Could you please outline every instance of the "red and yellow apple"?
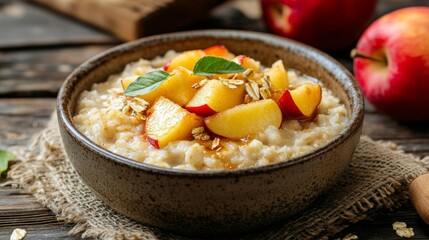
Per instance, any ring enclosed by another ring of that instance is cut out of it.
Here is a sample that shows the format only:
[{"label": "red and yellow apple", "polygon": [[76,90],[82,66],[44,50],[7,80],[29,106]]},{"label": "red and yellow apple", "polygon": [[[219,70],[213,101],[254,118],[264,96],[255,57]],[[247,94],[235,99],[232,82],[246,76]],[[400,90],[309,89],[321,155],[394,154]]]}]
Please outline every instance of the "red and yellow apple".
[{"label": "red and yellow apple", "polygon": [[145,126],[146,138],[150,144],[156,148],[163,148],[170,142],[182,140],[192,139],[192,129],[205,125],[203,119],[195,114],[189,112],[177,104],[164,97],[159,97],[152,107],[148,112],[150,113]]},{"label": "red and yellow apple", "polygon": [[230,88],[225,85],[221,82],[217,80],[209,80],[205,85],[198,90],[198,91],[188,103],[186,106],[186,109],[191,112],[196,113],[197,115],[205,117],[230,108],[243,103],[244,99],[245,91],[244,85],[238,86],[235,88]]},{"label": "red and yellow apple", "polygon": [[381,17],[368,27],[360,39],[354,52],[354,73],[365,97],[380,111],[395,119],[403,121],[424,120],[429,120],[429,7],[411,7],[395,11]]},{"label": "red and yellow apple", "polygon": [[212,132],[218,135],[232,139],[238,139],[247,137],[265,130],[268,127],[272,125],[276,127],[280,127],[282,120],[282,114],[280,109],[274,100],[270,99],[256,101],[245,104],[241,104],[218,113],[206,118],[205,121],[206,127]]},{"label": "red and yellow apple", "polygon": [[358,39],[360,35],[370,21],[375,9],[377,0],[279,0],[261,0],[261,4],[266,24],[271,31],[280,35],[300,41],[313,46],[322,50],[329,51],[337,50],[348,46]]},{"label": "red and yellow apple", "polygon": [[320,85],[311,83],[305,83],[292,90],[287,89],[277,101],[280,108],[285,119],[303,119],[311,117],[315,112],[321,101],[322,95],[322,90]]}]

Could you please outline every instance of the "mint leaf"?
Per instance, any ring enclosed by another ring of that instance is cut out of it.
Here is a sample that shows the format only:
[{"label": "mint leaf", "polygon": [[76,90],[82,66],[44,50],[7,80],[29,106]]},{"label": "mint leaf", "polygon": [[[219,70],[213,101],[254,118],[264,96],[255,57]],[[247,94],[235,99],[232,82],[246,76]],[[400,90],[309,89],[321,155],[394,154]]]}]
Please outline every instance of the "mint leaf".
[{"label": "mint leaf", "polygon": [[151,92],[160,86],[170,75],[169,73],[161,70],[157,70],[155,71],[149,72],[142,76],[140,76],[127,87],[124,93],[125,96],[139,96],[147,94]]},{"label": "mint leaf", "polygon": [[0,150],[0,175],[5,171],[7,170],[8,166],[8,162],[13,159],[14,159],[15,156],[11,153],[7,151],[3,150]]},{"label": "mint leaf", "polygon": [[194,75],[206,76],[210,76],[214,74],[222,74],[235,73],[244,72],[246,69],[240,65],[234,62],[222,58],[211,56],[205,56],[198,60],[194,66],[193,71]]}]

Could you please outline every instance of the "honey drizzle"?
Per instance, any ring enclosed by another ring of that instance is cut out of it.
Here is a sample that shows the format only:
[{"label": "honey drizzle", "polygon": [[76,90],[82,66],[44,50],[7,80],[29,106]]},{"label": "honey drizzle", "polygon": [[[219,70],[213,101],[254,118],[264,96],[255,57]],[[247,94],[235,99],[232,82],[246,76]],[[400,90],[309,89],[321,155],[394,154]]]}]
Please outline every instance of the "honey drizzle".
[{"label": "honey drizzle", "polygon": [[222,156],[222,151],[228,143],[233,142],[238,145],[243,146],[247,144],[250,140],[250,137],[245,138],[237,140],[234,140],[222,137],[216,136],[220,139],[219,144],[215,149],[212,149],[212,140],[209,141],[195,140],[196,142],[205,148],[204,153],[208,156],[212,157],[217,160],[221,162],[222,162],[224,171],[225,170],[230,170],[237,169],[238,165],[231,162],[231,160],[226,158]]}]

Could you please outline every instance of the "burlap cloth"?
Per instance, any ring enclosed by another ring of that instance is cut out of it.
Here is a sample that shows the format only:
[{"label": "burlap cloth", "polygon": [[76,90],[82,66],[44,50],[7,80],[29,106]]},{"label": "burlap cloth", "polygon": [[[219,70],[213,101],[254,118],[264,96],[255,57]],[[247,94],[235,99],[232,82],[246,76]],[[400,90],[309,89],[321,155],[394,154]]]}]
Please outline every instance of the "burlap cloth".
[{"label": "burlap cloth", "polygon": [[[397,208],[408,199],[408,185],[416,177],[426,172],[429,165],[429,159],[421,159],[400,150],[393,144],[384,142],[375,142],[366,136],[362,137],[352,160],[350,167],[338,183],[330,190],[322,196],[303,213],[261,232],[249,234],[238,239],[313,239],[332,235],[344,229],[349,225],[383,210]],[[10,180],[9,184],[24,188],[55,213],[58,219],[75,225],[70,234],[87,238],[110,239],[188,239],[137,223],[111,210],[98,199],[80,179],[63,151],[55,116],[45,129],[34,137],[30,146],[13,148],[12,150],[22,162],[15,164],[9,172]]]}]

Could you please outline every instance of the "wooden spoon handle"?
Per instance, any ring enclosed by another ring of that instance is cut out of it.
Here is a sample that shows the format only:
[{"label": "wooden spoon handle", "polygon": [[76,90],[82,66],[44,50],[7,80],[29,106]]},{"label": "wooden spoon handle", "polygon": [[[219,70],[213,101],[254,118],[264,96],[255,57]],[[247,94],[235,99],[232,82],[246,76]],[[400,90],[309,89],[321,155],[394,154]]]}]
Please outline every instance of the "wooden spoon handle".
[{"label": "wooden spoon handle", "polygon": [[418,177],[414,180],[412,182],[409,187],[410,199],[412,204],[422,219],[428,224],[429,224],[429,174],[425,174]]}]

